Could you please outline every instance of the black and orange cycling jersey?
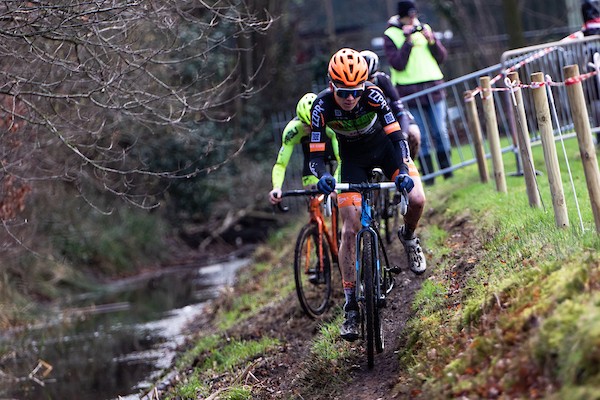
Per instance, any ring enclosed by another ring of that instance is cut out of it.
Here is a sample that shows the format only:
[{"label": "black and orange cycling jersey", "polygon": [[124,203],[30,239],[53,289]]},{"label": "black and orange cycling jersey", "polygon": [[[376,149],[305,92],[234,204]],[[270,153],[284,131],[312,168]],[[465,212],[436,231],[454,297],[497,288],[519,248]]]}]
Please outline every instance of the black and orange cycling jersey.
[{"label": "black and orange cycling jersey", "polygon": [[392,179],[399,173],[408,174],[410,168],[410,175],[418,174],[408,151],[406,134],[402,132],[394,114],[381,89],[367,81],[365,90],[354,109],[350,111],[343,110],[335,101],[334,94],[330,89],[323,90],[315,99],[311,113],[311,122],[310,167],[313,174],[320,177],[326,172],[324,158],[326,136],[325,131],[327,126],[335,132],[338,140],[342,165],[340,178],[345,182],[356,183],[367,181],[371,168],[378,167],[382,168],[387,177]]}]

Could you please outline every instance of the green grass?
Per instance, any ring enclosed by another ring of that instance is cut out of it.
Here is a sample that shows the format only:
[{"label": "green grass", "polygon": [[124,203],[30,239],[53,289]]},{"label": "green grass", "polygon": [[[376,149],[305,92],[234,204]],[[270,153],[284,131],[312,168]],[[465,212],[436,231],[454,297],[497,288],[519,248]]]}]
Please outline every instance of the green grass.
[{"label": "green grass", "polygon": [[[445,219],[466,218],[476,225],[484,250],[476,264],[464,277],[459,307],[443,307],[444,270],[449,249],[443,247],[444,236],[436,226],[428,226],[423,234],[430,252],[429,265],[435,265],[432,277],[415,297],[414,309],[419,311],[410,323],[406,334],[409,344],[401,354],[403,365],[411,374],[414,384],[421,387],[428,398],[446,398],[454,396],[480,396],[492,387],[502,393],[511,393],[527,398],[556,395],[560,398],[584,398],[595,389],[600,389],[599,356],[595,346],[600,344],[600,325],[595,317],[599,314],[600,297],[595,291],[600,273],[600,242],[595,226],[576,140],[570,139],[565,142],[573,175],[574,191],[565,172],[562,178],[570,225],[566,228],[557,228],[541,147],[533,148],[535,167],[543,173],[536,178],[543,207],[530,208],[523,177],[506,175],[508,194],[496,192],[494,180],[482,185],[475,166],[458,170],[452,180],[439,180],[428,191],[428,206],[444,214]],[[514,155],[504,154],[505,172],[515,171]],[[427,351],[438,349],[436,362],[427,358]],[[561,160],[561,170],[566,172],[565,161]],[[490,175],[493,167],[488,159]]]},{"label": "green grass", "polygon": [[348,347],[340,346],[339,327],[342,323],[342,315],[341,310],[338,310],[338,316],[333,322],[326,323],[321,326],[320,333],[312,344],[311,351],[312,356],[318,359],[318,363],[332,363],[334,364],[350,355]]},{"label": "green grass", "polygon": [[[268,353],[280,344],[278,340],[268,337],[264,337],[259,340],[237,340],[216,335],[209,335],[200,338],[195,345],[181,356],[177,363],[177,370],[187,370],[191,364],[195,365],[191,373],[185,374],[185,378],[172,388],[167,395],[165,399],[176,399],[180,398],[189,399],[198,398],[199,395],[205,397],[218,390],[221,399],[241,400],[251,398],[251,388],[239,384],[235,378],[253,363],[255,359]],[[225,376],[229,377],[220,381],[220,387],[215,389],[214,381],[217,376]]]}]

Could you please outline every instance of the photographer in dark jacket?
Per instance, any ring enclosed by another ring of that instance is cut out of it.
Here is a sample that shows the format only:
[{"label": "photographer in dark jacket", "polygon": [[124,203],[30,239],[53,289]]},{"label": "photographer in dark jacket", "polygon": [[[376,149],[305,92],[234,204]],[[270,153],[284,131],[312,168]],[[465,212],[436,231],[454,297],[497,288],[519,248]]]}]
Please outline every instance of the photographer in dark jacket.
[{"label": "photographer in dark jacket", "polygon": [[[439,65],[446,59],[447,51],[440,41],[436,39],[430,26],[426,24],[421,24],[417,17],[417,9],[413,1],[399,1],[398,6],[398,15],[392,16],[388,22],[388,27],[384,33],[384,48],[385,54],[391,66],[391,79],[401,97],[439,85],[445,81]],[[438,90],[428,95],[405,102],[420,128],[421,134],[421,149],[418,157],[424,175],[433,172],[432,147],[435,146],[435,151],[440,169],[450,168],[451,164],[450,158],[451,146],[448,134],[446,120],[447,109],[444,90]],[[424,118],[427,119],[427,125],[430,129],[432,144],[425,128]],[[448,171],[443,174],[445,178],[452,177],[452,172]],[[433,178],[424,180],[425,184],[434,184]],[[417,100],[422,104],[422,115],[417,105]]]}]

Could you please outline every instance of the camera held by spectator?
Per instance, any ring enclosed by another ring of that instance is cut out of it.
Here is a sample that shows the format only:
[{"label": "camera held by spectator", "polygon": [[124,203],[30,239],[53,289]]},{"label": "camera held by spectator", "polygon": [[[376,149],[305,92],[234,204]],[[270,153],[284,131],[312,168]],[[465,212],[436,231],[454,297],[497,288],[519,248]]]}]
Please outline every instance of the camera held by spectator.
[{"label": "camera held by spectator", "polygon": [[414,27],[411,33],[412,34],[419,32],[420,32],[424,29],[422,24],[421,26],[420,24],[415,26]]}]

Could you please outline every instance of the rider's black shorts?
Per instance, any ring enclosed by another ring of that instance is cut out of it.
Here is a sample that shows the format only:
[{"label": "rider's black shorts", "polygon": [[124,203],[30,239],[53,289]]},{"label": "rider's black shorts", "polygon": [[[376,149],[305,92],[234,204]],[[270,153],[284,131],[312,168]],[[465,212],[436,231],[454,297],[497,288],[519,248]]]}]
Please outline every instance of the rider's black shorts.
[{"label": "rider's black shorts", "polygon": [[382,131],[359,139],[355,141],[349,142],[339,140],[341,164],[341,173],[340,178],[342,182],[349,183],[359,183],[368,182],[373,168],[380,167],[388,179],[391,179],[394,173],[398,170],[395,151],[391,142]]}]

